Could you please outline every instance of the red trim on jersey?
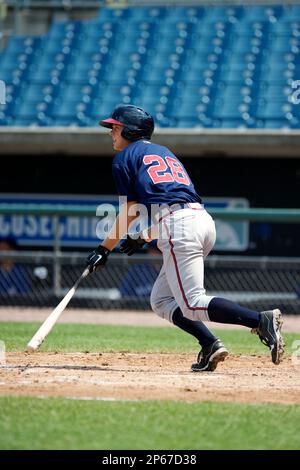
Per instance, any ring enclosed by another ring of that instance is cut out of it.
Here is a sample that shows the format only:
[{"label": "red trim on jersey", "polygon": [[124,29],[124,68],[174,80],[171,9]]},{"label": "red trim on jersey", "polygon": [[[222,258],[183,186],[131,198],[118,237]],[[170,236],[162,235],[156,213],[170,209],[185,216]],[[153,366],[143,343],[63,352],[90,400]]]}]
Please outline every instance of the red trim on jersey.
[{"label": "red trim on jersey", "polygon": [[193,311],[198,310],[207,310],[207,307],[191,307],[189,304],[186,296],[184,290],[180,275],[178,266],[175,253],[174,250],[174,245],[172,241],[170,233],[167,226],[164,221],[165,228],[169,234],[169,241],[170,249],[175,266],[175,267],[177,278],[182,295],[185,303],[188,309]]}]

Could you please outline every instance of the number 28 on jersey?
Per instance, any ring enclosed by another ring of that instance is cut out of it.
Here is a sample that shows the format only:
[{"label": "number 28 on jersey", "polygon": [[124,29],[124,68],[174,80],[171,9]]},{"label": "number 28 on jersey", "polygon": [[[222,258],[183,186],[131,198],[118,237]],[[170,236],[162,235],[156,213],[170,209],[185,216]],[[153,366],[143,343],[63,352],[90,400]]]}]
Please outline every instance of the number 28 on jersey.
[{"label": "number 28 on jersey", "polygon": [[150,165],[147,170],[148,173],[151,179],[154,184],[176,182],[188,186],[190,185],[190,180],[184,169],[178,160],[170,156],[166,156],[165,159],[158,155],[145,155],[142,162],[146,165]]}]

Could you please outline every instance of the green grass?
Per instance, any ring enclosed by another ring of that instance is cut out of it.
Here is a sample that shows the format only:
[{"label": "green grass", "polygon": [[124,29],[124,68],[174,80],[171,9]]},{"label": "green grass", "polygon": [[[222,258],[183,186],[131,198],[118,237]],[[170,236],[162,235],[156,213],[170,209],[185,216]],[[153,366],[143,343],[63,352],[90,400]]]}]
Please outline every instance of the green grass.
[{"label": "green grass", "polygon": [[[42,351],[71,351],[130,352],[194,352],[198,347],[197,341],[189,335],[176,328],[97,325],[77,324],[57,324],[48,336],[40,349]],[[268,348],[263,346],[256,335],[252,335],[246,330],[213,330],[225,343],[232,354],[269,354]],[[28,323],[0,322],[0,340],[5,341],[6,351],[23,351],[31,338],[39,327],[39,323]],[[287,346],[287,353],[291,352],[292,341],[299,339],[299,334],[288,333],[284,335]]]},{"label": "green grass", "polygon": [[74,401],[61,398],[48,399],[16,397],[0,397],[0,449],[7,449],[173,449],[299,449],[300,406],[263,405],[244,405],[206,402],[189,404],[178,402],[103,402],[78,400]]},{"label": "green grass", "polygon": [[[172,450],[189,449],[300,449],[300,406],[268,404],[260,405],[249,405],[234,403],[212,403],[208,402],[190,403],[170,401],[129,401],[121,402],[72,400],[61,398],[47,398],[15,397],[0,397],[0,449],[168,449]],[[91,325],[58,324],[47,338],[41,349],[45,351],[85,351],[118,352],[122,351],[139,352],[194,352],[198,347],[196,340],[179,330],[171,328]],[[261,344],[258,338],[245,330],[215,330],[232,353],[249,354],[269,354],[267,348]],[[5,341],[6,351],[23,351],[38,327],[39,323],[4,323],[0,322],[0,340]],[[285,334],[288,354],[292,351],[291,346],[293,340],[300,339],[298,334]]]}]

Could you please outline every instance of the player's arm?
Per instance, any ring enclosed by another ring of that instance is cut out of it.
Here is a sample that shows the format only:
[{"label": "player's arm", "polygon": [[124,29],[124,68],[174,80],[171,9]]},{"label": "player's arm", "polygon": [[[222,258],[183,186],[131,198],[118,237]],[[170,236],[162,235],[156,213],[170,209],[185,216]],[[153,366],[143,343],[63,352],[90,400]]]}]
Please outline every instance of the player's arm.
[{"label": "player's arm", "polygon": [[137,218],[138,214],[129,215],[131,206],[137,204],[137,201],[129,201],[121,207],[120,211],[110,231],[107,236],[103,241],[87,258],[87,263],[90,273],[94,271],[99,267],[105,265],[108,257],[111,252],[128,231],[128,227],[130,226],[131,222]]},{"label": "player's arm", "polygon": [[128,215],[130,212],[130,208],[136,204],[137,204],[137,201],[129,201],[122,206],[118,215],[111,230],[105,240],[101,244],[102,246],[111,251],[115,248],[121,239],[128,233],[128,229],[131,223],[137,218],[138,214]]}]

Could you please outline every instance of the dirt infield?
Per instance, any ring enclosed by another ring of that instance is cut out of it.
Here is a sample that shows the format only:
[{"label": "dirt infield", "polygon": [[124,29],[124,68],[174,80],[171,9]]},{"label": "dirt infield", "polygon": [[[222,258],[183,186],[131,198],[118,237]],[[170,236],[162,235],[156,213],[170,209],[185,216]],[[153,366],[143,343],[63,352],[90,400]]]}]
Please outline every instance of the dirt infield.
[{"label": "dirt infield", "polygon": [[8,353],[6,365],[0,369],[0,395],[63,396],[65,397],[108,400],[132,400],[152,399],[157,400],[168,399],[192,402],[205,400],[251,403],[300,403],[300,382],[299,365],[292,365],[290,358],[278,366],[273,365],[267,356],[231,356],[212,373],[192,373],[189,369],[195,357],[189,354],[155,354],[103,353],[66,353],[62,354],[38,352],[32,355],[21,353]]},{"label": "dirt infield", "polygon": [[[220,364],[214,373],[194,373],[190,371],[190,364],[195,361],[195,355],[187,354],[141,354],[119,353],[48,353],[38,352],[31,355],[24,353],[6,353],[6,363],[0,369],[0,395],[62,396],[66,397],[105,400],[134,400],[151,399],[158,400],[167,399],[191,402],[211,400],[250,403],[282,403],[287,404],[300,403],[300,364],[292,363],[291,357],[286,357],[280,365],[276,366],[271,363],[269,356],[229,356],[225,362]],[[62,318],[62,322],[83,323],[99,323],[168,326],[168,323],[148,312],[98,312],[67,311]],[[0,321],[43,321],[50,311],[35,312],[27,310],[0,309]],[[286,317],[284,325],[284,331],[300,332],[300,318]],[[217,324],[210,324],[215,328]]]}]

